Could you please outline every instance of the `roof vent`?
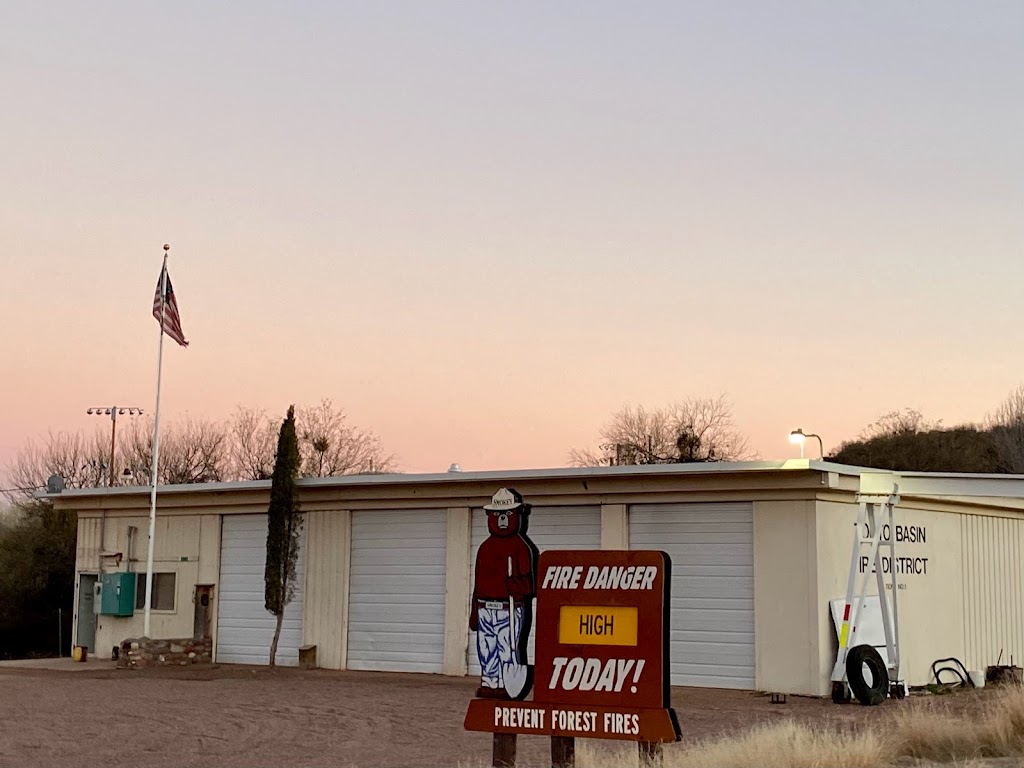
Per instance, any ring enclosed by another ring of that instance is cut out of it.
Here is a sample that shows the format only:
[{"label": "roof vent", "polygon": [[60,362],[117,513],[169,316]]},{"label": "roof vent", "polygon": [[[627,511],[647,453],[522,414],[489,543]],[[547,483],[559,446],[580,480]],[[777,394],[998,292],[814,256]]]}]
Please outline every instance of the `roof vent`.
[{"label": "roof vent", "polygon": [[460,473],[463,471],[459,463],[452,463],[447,471],[450,473]]}]

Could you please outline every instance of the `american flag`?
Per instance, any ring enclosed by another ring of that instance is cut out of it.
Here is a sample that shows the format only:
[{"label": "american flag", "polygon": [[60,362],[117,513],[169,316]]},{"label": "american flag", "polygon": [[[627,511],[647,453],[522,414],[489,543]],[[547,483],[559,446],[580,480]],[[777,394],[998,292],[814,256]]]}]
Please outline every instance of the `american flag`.
[{"label": "american flag", "polygon": [[[153,314],[159,323],[162,316],[162,332],[166,334],[181,346],[188,347],[188,342],[184,337],[181,325],[179,311],[169,275],[164,265],[157,284],[153,304]],[[161,286],[164,286],[164,293],[161,297]]]}]

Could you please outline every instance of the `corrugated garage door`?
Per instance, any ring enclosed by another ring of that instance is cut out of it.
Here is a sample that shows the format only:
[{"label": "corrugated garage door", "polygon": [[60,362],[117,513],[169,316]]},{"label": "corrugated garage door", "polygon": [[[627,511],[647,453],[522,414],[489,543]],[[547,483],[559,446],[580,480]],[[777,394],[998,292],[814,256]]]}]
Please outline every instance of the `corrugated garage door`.
[{"label": "corrugated garage door", "polygon": [[750,503],[639,505],[630,508],[629,527],[631,549],[665,550],[672,557],[671,680],[674,685],[744,689],[753,690],[755,685],[753,572],[753,509]]},{"label": "corrugated garage door", "polygon": [[[601,521],[600,506],[567,506],[563,507],[533,507],[530,516],[528,534],[539,550],[600,549]],[[475,569],[476,553],[483,540],[488,536],[486,514],[482,508],[472,512],[471,592]],[[476,632],[470,632],[467,658],[469,674],[479,676],[480,672],[476,644]],[[528,652],[530,663],[534,658],[535,624],[531,629]]]},{"label": "corrugated garage door", "polygon": [[[267,664],[276,621],[275,617],[265,609],[265,578],[267,514],[255,515],[224,515],[222,522],[222,543],[216,661],[225,663]],[[304,535],[296,569],[296,588],[294,597],[285,610],[276,659],[278,666],[298,666],[298,647],[301,643],[304,596]]]},{"label": "corrugated garage door", "polygon": [[447,510],[411,511],[355,511],[352,515],[352,544],[347,666],[351,669],[439,673],[443,672]]}]

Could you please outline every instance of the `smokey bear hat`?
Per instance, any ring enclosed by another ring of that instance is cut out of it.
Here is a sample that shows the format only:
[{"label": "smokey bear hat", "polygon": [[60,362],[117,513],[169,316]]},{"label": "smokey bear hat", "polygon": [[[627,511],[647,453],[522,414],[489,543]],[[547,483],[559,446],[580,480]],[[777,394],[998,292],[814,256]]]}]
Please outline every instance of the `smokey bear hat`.
[{"label": "smokey bear hat", "polygon": [[507,488],[500,488],[492,497],[490,504],[484,505],[483,509],[489,511],[510,511],[519,508],[523,506],[523,497],[515,489]]}]

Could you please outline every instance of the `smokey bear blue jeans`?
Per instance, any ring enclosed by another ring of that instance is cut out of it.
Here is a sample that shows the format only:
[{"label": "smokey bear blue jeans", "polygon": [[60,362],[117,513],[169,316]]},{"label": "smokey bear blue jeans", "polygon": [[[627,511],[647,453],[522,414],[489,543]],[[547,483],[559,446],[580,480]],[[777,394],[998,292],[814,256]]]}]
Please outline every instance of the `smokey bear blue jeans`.
[{"label": "smokey bear blue jeans", "polygon": [[481,681],[483,686],[495,689],[503,687],[502,669],[504,665],[522,661],[514,655],[519,644],[522,627],[523,610],[521,604],[515,605],[516,638],[510,638],[509,605],[507,601],[478,601],[477,653],[481,668]]}]

